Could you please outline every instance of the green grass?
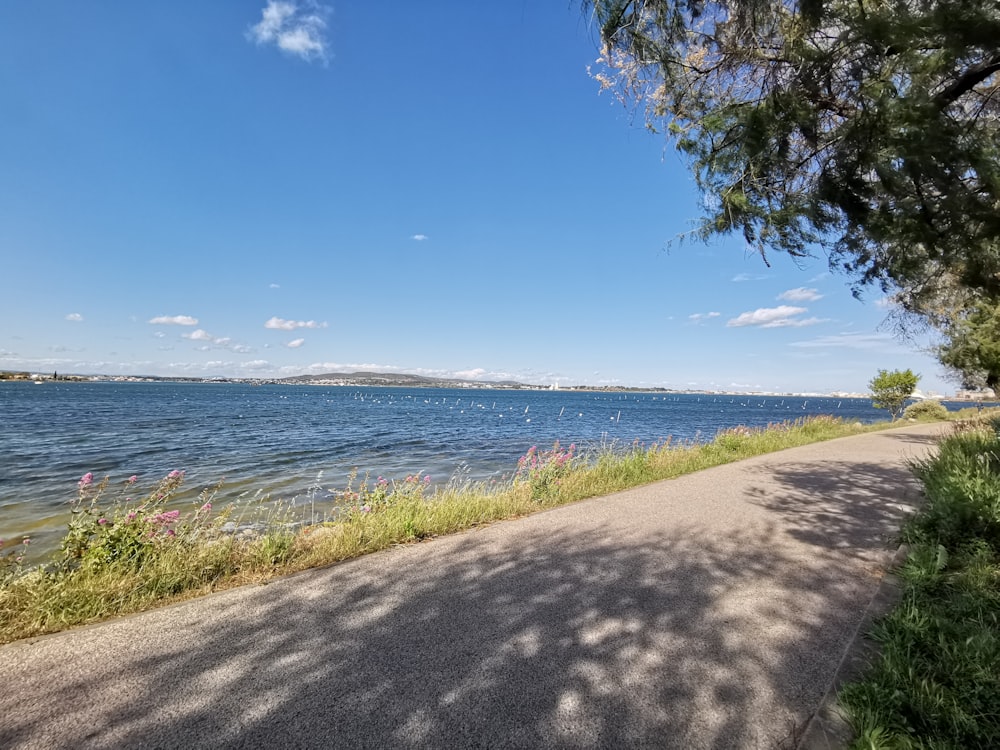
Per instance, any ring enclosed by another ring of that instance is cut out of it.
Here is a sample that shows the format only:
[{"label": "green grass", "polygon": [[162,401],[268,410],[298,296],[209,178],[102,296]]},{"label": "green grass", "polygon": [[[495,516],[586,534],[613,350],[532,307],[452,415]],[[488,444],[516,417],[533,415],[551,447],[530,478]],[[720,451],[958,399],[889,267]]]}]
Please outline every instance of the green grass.
[{"label": "green grass", "polygon": [[1000,748],[1000,440],[994,425],[984,419],[942,442],[938,455],[914,467],[927,495],[923,509],[904,526],[903,537],[910,550],[900,573],[903,591],[899,606],[877,624],[870,636],[880,645],[880,656],[863,680],[845,688],[838,697],[857,733],[854,748]]},{"label": "green grass", "polygon": [[713,441],[682,444],[633,445],[605,449],[594,455],[578,456],[573,448],[528,452],[512,480],[496,483],[455,482],[431,492],[417,475],[393,483],[351,477],[335,508],[328,508],[322,522],[305,524],[305,517],[312,519],[312,510],[269,505],[211,508],[212,493],[205,494],[185,513],[163,510],[184,477],[172,474],[137,501],[124,498],[135,490],[127,483],[115,498],[107,483],[82,482],[62,551],[46,564],[23,568],[17,545],[0,558],[0,643],[64,629],[251,582],[259,582],[304,569],[326,565],[397,545],[511,518],[774,451],[893,426],[888,423],[864,426],[829,417],[815,417],[758,429],[739,427],[720,432]]}]

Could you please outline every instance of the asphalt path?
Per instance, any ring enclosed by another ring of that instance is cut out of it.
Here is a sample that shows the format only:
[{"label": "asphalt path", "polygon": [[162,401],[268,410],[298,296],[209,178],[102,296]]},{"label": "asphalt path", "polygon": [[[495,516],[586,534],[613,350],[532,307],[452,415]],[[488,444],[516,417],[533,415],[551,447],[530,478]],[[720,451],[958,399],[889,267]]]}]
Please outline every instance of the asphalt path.
[{"label": "asphalt path", "polygon": [[792,449],[307,572],[261,586],[244,587],[123,619],[0,647],[0,748],[792,748],[828,688],[895,551],[894,534],[921,496],[906,463],[930,454],[940,426],[913,426]]}]

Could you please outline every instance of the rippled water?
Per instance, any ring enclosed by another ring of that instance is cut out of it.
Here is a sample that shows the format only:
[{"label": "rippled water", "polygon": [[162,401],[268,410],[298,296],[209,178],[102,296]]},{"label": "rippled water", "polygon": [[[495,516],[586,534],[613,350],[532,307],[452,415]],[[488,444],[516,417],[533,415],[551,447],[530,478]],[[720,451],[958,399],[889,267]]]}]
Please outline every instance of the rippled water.
[{"label": "rippled water", "polygon": [[886,418],[865,399],[838,399],[502,390],[426,389],[154,383],[44,383],[0,382],[0,539],[31,533],[38,548],[52,548],[61,534],[79,477],[89,471],[118,483],[134,473],[150,483],[173,469],[184,470],[191,495],[224,479],[222,499],[257,490],[288,500],[329,500],[332,489],[343,488],[350,470],[396,478],[421,470],[437,484],[460,472],[476,480],[514,471],[518,457],[534,444],[547,447],[557,440],[590,448],[604,443],[648,442],[711,437],[717,430],[738,424],[756,426],[823,413],[866,422]]}]

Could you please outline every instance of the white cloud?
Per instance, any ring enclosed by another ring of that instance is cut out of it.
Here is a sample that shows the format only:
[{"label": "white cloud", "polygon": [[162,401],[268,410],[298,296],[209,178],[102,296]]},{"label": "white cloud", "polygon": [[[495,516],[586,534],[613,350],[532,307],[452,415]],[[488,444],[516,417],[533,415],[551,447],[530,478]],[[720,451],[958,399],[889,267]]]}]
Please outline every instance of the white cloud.
[{"label": "white cloud", "polygon": [[300,321],[288,320],[277,317],[273,317],[264,323],[264,327],[268,329],[283,330],[291,331],[300,328],[314,329],[325,328],[329,325],[325,322],[319,323],[313,320],[305,321]]},{"label": "white cloud", "polygon": [[713,318],[720,317],[721,313],[713,311],[714,312],[702,313],[697,313],[689,315],[688,318],[693,322],[698,322],[709,319]]},{"label": "white cloud", "polygon": [[81,322],[84,320],[83,316],[79,313],[71,313],[64,316],[67,321],[77,322]]},{"label": "white cloud", "polygon": [[425,241],[429,239],[430,238],[426,235],[422,234],[415,234],[411,236],[411,239],[417,241]]},{"label": "white cloud", "polygon": [[165,338],[166,336],[165,332],[160,331],[156,331],[153,335],[157,338]]},{"label": "white cloud", "polygon": [[484,378],[488,373],[484,368],[473,368],[468,370],[454,372],[454,377],[462,379],[473,380],[478,380]]},{"label": "white cloud", "polygon": [[201,346],[195,347],[199,351],[209,351],[221,348],[229,350],[238,353],[249,353],[253,351],[253,348],[247,345],[234,343],[232,337],[218,337],[202,329],[198,329],[189,333],[182,334],[183,338],[199,342],[206,342]]},{"label": "white cloud", "polygon": [[259,45],[275,45],[284,52],[310,62],[319,61],[325,64],[329,57],[329,44],[325,34],[327,24],[326,19],[330,12],[329,8],[311,0],[307,0],[300,5],[296,2],[276,0],[269,0],[266,6],[261,12],[261,21],[249,28],[247,35],[249,39]]},{"label": "white cloud", "polygon": [[302,346],[305,342],[305,338],[297,338],[287,343],[286,346],[289,348],[298,348]]},{"label": "white cloud", "polygon": [[148,321],[150,324],[171,325],[193,326],[198,324],[198,319],[191,316],[183,315],[175,316],[160,316],[152,318]]},{"label": "white cloud", "polygon": [[784,305],[773,308],[760,308],[754,311],[745,312],[727,322],[727,327],[740,327],[755,326],[763,328],[800,327],[813,325],[824,321],[816,317],[806,319],[795,317],[807,311],[807,308]]},{"label": "white cloud", "polygon": [[351,372],[360,371],[383,372],[394,372],[402,369],[396,366],[373,363],[341,363],[324,362],[320,363],[313,363],[305,367],[293,366],[280,368],[289,374],[321,374],[329,372]]},{"label": "white cloud", "polygon": [[888,334],[879,334],[844,332],[839,334],[819,337],[807,341],[792,342],[791,346],[801,348],[843,348],[859,350],[878,350],[886,352],[906,351],[901,345]]},{"label": "white cloud", "polygon": [[520,380],[526,382],[535,382],[539,379],[532,374],[492,371],[481,368],[472,368],[456,371],[439,369],[413,368],[369,362],[356,363],[315,362],[306,366],[288,365],[278,368],[278,374],[282,376],[306,374],[318,375],[323,374],[340,374],[358,372],[405,373],[430,377],[453,378],[482,381]]},{"label": "white cloud", "polygon": [[734,282],[743,282],[764,280],[768,278],[768,276],[760,274],[741,273],[731,279]]},{"label": "white cloud", "polygon": [[799,288],[790,289],[776,296],[778,300],[793,302],[809,302],[821,299],[823,296],[816,288],[797,287]]},{"label": "white cloud", "polygon": [[171,362],[166,365],[167,370],[205,376],[229,375],[233,376],[250,375],[259,375],[260,371],[274,368],[267,360],[252,360],[244,362],[236,362],[224,360],[214,360],[205,362]]},{"label": "white cloud", "polygon": [[276,283],[271,283],[270,285],[269,283],[269,288],[273,289],[277,289],[280,288],[280,285]]},{"label": "white cloud", "polygon": [[811,318],[798,319],[790,321],[782,326],[773,326],[776,327],[805,327],[827,322],[829,322],[830,318],[809,317]]}]

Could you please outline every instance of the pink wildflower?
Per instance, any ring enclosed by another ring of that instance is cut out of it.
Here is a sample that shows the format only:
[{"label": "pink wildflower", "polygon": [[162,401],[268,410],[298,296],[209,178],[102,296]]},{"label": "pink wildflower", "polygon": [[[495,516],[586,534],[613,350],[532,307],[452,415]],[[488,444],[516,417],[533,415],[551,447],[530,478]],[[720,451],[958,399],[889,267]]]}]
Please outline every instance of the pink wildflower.
[{"label": "pink wildflower", "polygon": [[168,473],[167,478],[169,479],[173,479],[182,477],[185,472],[175,469]]},{"label": "pink wildflower", "polygon": [[128,522],[134,520],[136,516],[137,515],[135,511],[129,511],[126,516],[126,522]]},{"label": "pink wildflower", "polygon": [[152,521],[157,524],[166,525],[174,522],[179,518],[180,512],[179,510],[174,510],[170,511],[165,511],[153,516]]},{"label": "pink wildflower", "polygon": [[431,479],[429,475],[424,477],[424,482],[425,484],[429,484],[431,481]]},{"label": "pink wildflower", "polygon": [[207,502],[199,509],[199,513],[203,512],[206,513],[210,513],[212,509],[212,505],[211,502]]},{"label": "pink wildflower", "polygon": [[363,513],[367,513],[371,511],[371,509],[370,505],[365,505],[361,506],[360,511]]},{"label": "pink wildflower", "polygon": [[128,478],[127,482],[130,484],[134,484],[137,480],[138,479],[137,475],[133,475]]},{"label": "pink wildflower", "polygon": [[98,524],[103,526],[107,524],[107,519],[102,517],[97,520]]},{"label": "pink wildflower", "polygon": [[88,472],[82,476],[78,483],[81,488],[88,486],[93,482],[93,472]]}]

